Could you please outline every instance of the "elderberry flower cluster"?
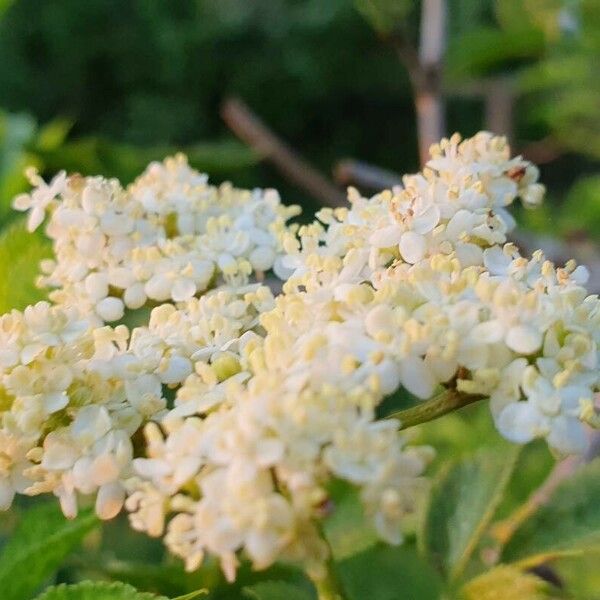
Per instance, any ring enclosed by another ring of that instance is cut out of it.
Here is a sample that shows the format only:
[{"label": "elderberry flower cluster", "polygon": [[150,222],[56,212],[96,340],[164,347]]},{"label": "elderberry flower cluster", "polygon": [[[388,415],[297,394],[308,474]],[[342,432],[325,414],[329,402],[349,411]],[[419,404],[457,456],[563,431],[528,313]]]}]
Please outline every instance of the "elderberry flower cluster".
[{"label": "elderberry flower cluster", "polygon": [[120,321],[126,309],[138,309],[148,302],[185,301],[219,283],[243,285],[252,273],[262,273],[271,269],[280,253],[280,238],[287,220],[297,213],[297,207],[284,207],[274,190],[239,190],[226,183],[219,187],[208,185],[207,177],[191,169],[182,154],[161,163],[154,163],[131,185],[124,189],[117,180],[97,177],[66,176],[63,171],[47,186],[34,171],[28,172],[30,181],[37,186],[33,193],[17,196],[13,205],[20,210],[30,210],[28,228],[32,231],[42,223],[46,210],[51,213],[46,232],[53,241],[54,259],[43,262],[40,285],[53,288],[49,298],[57,304],[76,306],[83,312],[95,317],[95,323]]},{"label": "elderberry flower cluster", "polygon": [[[116,181],[60,175],[49,185],[34,176],[35,191],[16,199],[17,208],[30,209],[30,228],[40,225],[49,209],[47,231],[54,243],[55,260],[43,266],[42,284],[52,286],[51,301],[0,316],[0,502],[6,509],[15,493],[55,493],[67,517],[75,514],[81,497],[95,496],[97,514],[110,519],[125,505],[133,528],[163,538],[168,548],[194,570],[207,554],[217,556],[227,577],[234,580],[241,552],[259,569],[282,559],[297,561],[317,579],[329,554],[318,525],[332,509],[329,496],[332,481],[342,480],[355,487],[366,518],[383,541],[400,543],[406,516],[415,510],[427,486],[423,474],[432,449],[409,445],[400,420],[380,415],[382,401],[402,388],[424,401],[441,392],[487,397],[499,432],[518,444],[542,437],[560,455],[585,450],[585,423],[596,421],[594,396],[599,387],[600,304],[584,290],[587,271],[571,262],[559,269],[537,252],[527,260],[506,237],[515,223],[506,208],[518,198],[528,207],[541,203],[544,190],[535,167],[520,157],[512,158],[505,140],[483,132],[463,142],[457,135],[431,148],[432,157],[420,174],[404,177],[402,185],[367,199],[351,188],[348,208],[321,210],[313,223],[300,227],[285,224],[295,211],[281,205],[275,192],[245,192],[226,185],[214,189],[180,157],[156,164],[125,190]],[[131,328],[103,324],[154,304],[145,325]],[[278,295],[261,283],[264,272],[271,269],[286,282]]]}]

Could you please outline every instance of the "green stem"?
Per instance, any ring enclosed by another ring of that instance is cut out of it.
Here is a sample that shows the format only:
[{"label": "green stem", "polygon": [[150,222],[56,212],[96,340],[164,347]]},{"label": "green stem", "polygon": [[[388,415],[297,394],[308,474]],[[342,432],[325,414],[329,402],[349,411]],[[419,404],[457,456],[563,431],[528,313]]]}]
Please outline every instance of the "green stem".
[{"label": "green stem", "polygon": [[395,412],[388,415],[387,418],[397,418],[400,422],[400,431],[416,425],[433,420],[448,413],[478,401],[484,399],[484,396],[478,395],[466,394],[453,389],[448,389],[438,395],[428,400],[413,407]]},{"label": "green stem", "polygon": [[325,565],[325,573],[323,577],[319,578],[313,578],[313,582],[316,588],[318,600],[347,600],[347,596],[344,592],[338,577],[334,569],[333,561],[330,558]]},{"label": "green stem", "polygon": [[336,572],[332,549],[321,522],[316,521],[315,525],[320,534],[321,538],[328,548],[328,557],[324,565],[324,571],[321,577],[309,575],[316,589],[318,600],[347,600],[347,596]]}]

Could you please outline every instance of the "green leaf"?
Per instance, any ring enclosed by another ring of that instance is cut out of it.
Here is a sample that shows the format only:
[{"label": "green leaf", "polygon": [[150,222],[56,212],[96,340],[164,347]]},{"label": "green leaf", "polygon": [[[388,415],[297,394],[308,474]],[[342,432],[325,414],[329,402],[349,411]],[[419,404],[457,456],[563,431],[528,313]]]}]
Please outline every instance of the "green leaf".
[{"label": "green leaf", "polygon": [[500,565],[468,582],[462,589],[465,600],[546,600],[550,599],[551,586],[534,574],[524,572],[515,566],[507,565]]},{"label": "green leaf", "polygon": [[102,582],[85,581],[80,583],[72,585],[66,585],[64,584],[52,587],[41,594],[34,600],[167,600],[165,596],[159,596],[149,593],[137,591],[135,588],[129,585],[117,582],[112,583]]},{"label": "green leaf", "polygon": [[[175,154],[179,149],[167,145],[144,147],[115,142],[99,137],[87,137],[65,143],[58,148],[45,150],[41,149],[39,153],[47,171],[52,172],[63,169],[69,172],[79,172],[84,175],[96,175],[100,173],[106,177],[116,177],[124,183],[130,182],[142,172],[151,161],[162,160],[167,156]],[[190,163],[193,167],[214,177],[257,164],[259,156],[246,146],[234,140],[224,139],[217,141],[197,144],[179,150],[187,154]]]},{"label": "green leaf", "polygon": [[72,128],[74,123],[72,120],[63,118],[57,118],[40,127],[35,140],[35,149],[48,151],[57,149],[64,143],[68,134]]},{"label": "green leaf", "polygon": [[19,221],[7,227],[0,235],[0,314],[7,312],[14,308],[21,310],[27,306],[45,298],[45,292],[35,286],[35,280],[39,272],[39,264],[42,259],[47,258],[51,255],[51,246],[50,241],[38,232],[30,234],[26,231],[23,222]]},{"label": "green leaf", "polygon": [[378,539],[373,527],[366,521],[363,508],[356,489],[352,486],[340,481],[334,484],[330,491],[334,509],[331,515],[325,520],[324,527],[325,534],[332,549],[333,555],[336,560],[343,560],[374,545]]},{"label": "green leaf", "polygon": [[283,581],[265,581],[254,585],[245,587],[242,592],[245,598],[253,600],[311,600],[315,597],[306,590],[302,588]]},{"label": "green leaf", "polygon": [[410,13],[414,3],[409,0],[355,0],[354,4],[356,8],[375,31],[380,34],[388,35],[404,21]]},{"label": "green leaf", "polygon": [[27,600],[43,582],[54,573],[69,553],[80,543],[83,538],[99,521],[91,511],[84,511],[75,520],[66,520],[55,502],[41,504],[24,512],[21,521],[3,549],[0,559],[0,588],[2,600]]},{"label": "green leaf", "polygon": [[408,544],[399,547],[395,547],[379,544],[340,562],[338,566],[340,579],[349,599],[350,600],[408,600],[439,600],[442,588],[442,584],[438,575],[433,568],[419,557],[415,547]]},{"label": "green leaf", "polygon": [[544,52],[544,37],[542,31],[531,27],[524,27],[520,30],[508,31],[482,27],[471,32],[455,38],[450,43],[447,56],[447,64],[448,76],[451,81],[460,81],[466,78],[474,78],[488,75],[503,71],[514,70],[515,63],[522,63],[539,57]]},{"label": "green leaf", "polygon": [[204,589],[200,589],[200,590],[193,591],[189,593],[173,598],[173,600],[196,600],[202,596],[208,594],[208,590]]},{"label": "green leaf", "polygon": [[590,549],[600,547],[600,458],[582,468],[571,478],[558,487],[549,502],[530,517],[509,541],[503,552],[503,561],[520,561],[535,562],[534,558]]},{"label": "green leaf", "polygon": [[25,114],[13,114],[0,111],[0,219],[10,213],[10,204],[13,197],[27,189],[28,184],[24,174],[24,169],[29,165],[36,162],[34,158],[27,153],[26,149],[27,145],[34,136],[37,124],[33,118]]},{"label": "green leaf", "polygon": [[433,561],[449,580],[455,580],[462,574],[503,497],[503,493],[508,483],[518,456],[518,447],[506,444],[501,449],[481,451],[452,465],[443,471],[434,483],[427,509],[424,514],[419,540],[422,552]]},{"label": "green leaf", "polygon": [[13,4],[15,0],[0,0],[0,18],[4,12]]}]

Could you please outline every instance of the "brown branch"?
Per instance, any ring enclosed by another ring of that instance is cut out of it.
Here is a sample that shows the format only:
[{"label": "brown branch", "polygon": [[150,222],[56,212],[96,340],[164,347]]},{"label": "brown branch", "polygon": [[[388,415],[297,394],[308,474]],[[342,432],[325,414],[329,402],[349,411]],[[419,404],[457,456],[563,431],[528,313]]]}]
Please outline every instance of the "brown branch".
[{"label": "brown branch", "polygon": [[324,204],[333,207],[346,205],[346,195],[311,165],[273,132],[258,118],[242,100],[235,98],[229,98],[222,103],[221,110],[222,118],[233,132],[257,152],[261,156],[275,165],[287,178]]},{"label": "brown branch", "polygon": [[415,48],[404,33],[397,31],[386,39],[394,47],[400,61],[407,70],[413,90],[417,125],[417,130],[421,167],[425,164],[429,157],[429,147],[440,140],[446,134],[445,109],[442,86],[443,72],[443,60],[446,47],[447,33],[447,0],[422,0],[419,49]]},{"label": "brown branch", "polygon": [[512,79],[508,77],[498,77],[490,80],[485,98],[485,129],[498,135],[504,135],[512,145],[514,138],[514,134],[513,130],[514,122],[514,108],[516,96]]},{"label": "brown branch", "polygon": [[524,504],[517,508],[517,510],[504,520],[494,524],[491,529],[491,533],[494,538],[502,547],[509,541],[520,526],[540,508],[548,503],[553,494],[562,482],[570,478],[577,469],[582,464],[584,459],[580,456],[573,455],[566,458],[556,464],[546,479],[530,496]]},{"label": "brown branch", "polygon": [[442,95],[442,85],[443,59],[446,47],[447,23],[447,11],[446,0],[423,0],[422,5],[419,52],[420,68],[422,75],[420,84],[415,90],[415,104],[417,116],[417,125],[421,165],[425,164],[429,157],[429,147],[440,140],[446,133],[445,114],[445,105]]},{"label": "brown branch", "polygon": [[364,162],[351,159],[345,159],[338,162],[334,169],[334,180],[340,185],[344,186],[353,185],[375,191],[391,188],[402,184],[401,177],[396,173]]}]

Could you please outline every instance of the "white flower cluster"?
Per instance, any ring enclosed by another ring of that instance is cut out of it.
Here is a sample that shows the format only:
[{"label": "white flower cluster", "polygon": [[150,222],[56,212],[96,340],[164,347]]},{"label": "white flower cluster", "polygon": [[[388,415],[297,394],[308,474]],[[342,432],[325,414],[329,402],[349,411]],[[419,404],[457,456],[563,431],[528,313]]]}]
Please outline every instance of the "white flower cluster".
[{"label": "white flower cluster", "polygon": [[[317,526],[330,509],[328,486],[335,479],[355,485],[366,515],[384,541],[400,543],[404,516],[414,510],[425,484],[422,474],[431,449],[407,446],[397,420],[377,417],[381,401],[401,387],[424,400],[445,388],[488,397],[500,433],[520,444],[542,436],[558,453],[581,452],[585,445],[584,422],[595,420],[593,397],[599,386],[597,345],[600,340],[600,302],[584,290],[586,270],[571,263],[557,269],[538,252],[528,261],[506,239],[514,223],[505,208],[519,196],[526,205],[538,205],[544,193],[535,167],[520,158],[510,158],[506,140],[482,133],[462,142],[456,135],[432,149],[432,158],[422,173],[404,178],[402,186],[367,199],[350,189],[350,207],[320,212],[315,223],[298,228],[284,226],[291,213],[273,195],[212,188],[179,157],[155,166],[125,191],[115,182],[59,176],[49,187],[41,182],[31,196],[18,198],[20,208],[32,207],[33,225],[39,224],[48,205],[53,209],[49,227],[58,259],[46,269],[56,307],[44,303],[0,318],[0,500],[7,507],[15,493],[54,492],[67,515],[74,515],[78,495],[95,494],[98,515],[111,518],[125,501],[134,528],[159,537],[194,570],[207,554],[217,555],[228,578],[234,579],[241,551],[260,569],[282,558],[299,561],[317,577],[328,554]],[[120,319],[124,305],[134,309],[148,301],[167,302],[153,309],[147,327],[99,326],[100,321]],[[249,277],[271,268],[287,282],[278,296]],[[119,310],[105,312],[104,307],[118,302]]]},{"label": "white flower cluster", "polygon": [[46,210],[51,213],[46,232],[53,241],[55,259],[42,263],[41,285],[56,288],[49,296],[55,303],[77,307],[85,314],[95,315],[97,324],[121,320],[126,308],[137,309],[149,302],[186,301],[215,283],[244,284],[252,272],[259,274],[271,269],[281,252],[280,241],[287,220],[298,212],[297,206],[284,207],[275,190],[239,190],[226,183],[218,188],[207,184],[207,177],[191,169],[182,154],[161,163],[153,163],[129,188],[123,189],[118,181],[95,177],[67,176],[62,172],[47,186],[34,171],[28,172],[35,191],[17,197],[13,205],[20,210],[30,210],[28,229],[33,230],[42,223]]}]

